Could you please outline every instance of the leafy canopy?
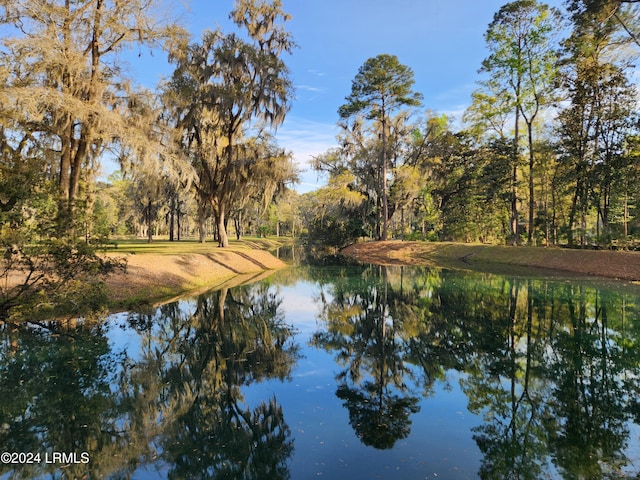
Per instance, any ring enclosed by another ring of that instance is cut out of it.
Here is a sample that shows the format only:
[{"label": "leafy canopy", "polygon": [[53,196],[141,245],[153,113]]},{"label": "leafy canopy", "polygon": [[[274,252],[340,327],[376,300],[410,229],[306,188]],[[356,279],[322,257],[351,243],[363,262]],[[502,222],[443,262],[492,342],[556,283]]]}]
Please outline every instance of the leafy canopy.
[{"label": "leafy canopy", "polygon": [[412,91],[414,81],[412,69],[400,63],[396,55],[381,54],[367,60],[360,68],[352,83],[352,89],[350,95],[346,97],[347,103],[341,106],[338,112],[341,118],[347,118],[359,113],[365,112],[365,117],[369,120],[383,120],[387,112],[402,106],[420,106],[422,98],[421,94]]}]

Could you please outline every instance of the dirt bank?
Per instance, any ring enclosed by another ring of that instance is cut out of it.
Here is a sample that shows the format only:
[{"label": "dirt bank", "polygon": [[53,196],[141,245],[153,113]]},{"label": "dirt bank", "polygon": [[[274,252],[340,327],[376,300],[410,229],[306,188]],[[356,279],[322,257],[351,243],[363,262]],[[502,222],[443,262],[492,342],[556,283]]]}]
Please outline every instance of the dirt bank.
[{"label": "dirt bank", "polygon": [[123,255],[127,263],[126,272],[120,272],[110,275],[106,281],[110,301],[114,308],[124,308],[143,303],[158,303],[194,291],[214,288],[229,282],[237,284],[259,276],[264,272],[268,272],[285,267],[284,263],[264,250],[250,249],[240,250],[221,250],[209,253],[189,253],[173,255],[161,254]]},{"label": "dirt bank", "polygon": [[577,275],[620,279],[630,281],[640,281],[640,252],[579,250],[556,248],[497,246],[443,243],[389,241],[358,243],[345,248],[342,253],[363,261],[387,265],[444,265],[465,268],[477,268],[501,266],[513,266],[545,269]]}]

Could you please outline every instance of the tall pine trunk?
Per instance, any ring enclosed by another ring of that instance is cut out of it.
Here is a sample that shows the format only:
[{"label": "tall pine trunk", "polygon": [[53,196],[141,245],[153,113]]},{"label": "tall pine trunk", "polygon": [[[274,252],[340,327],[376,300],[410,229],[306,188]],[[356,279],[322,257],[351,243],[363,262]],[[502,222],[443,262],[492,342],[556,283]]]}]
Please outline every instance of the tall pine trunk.
[{"label": "tall pine trunk", "polygon": [[516,107],[514,129],[514,143],[512,155],[511,196],[510,200],[511,208],[510,226],[511,242],[512,245],[516,245],[519,243],[518,220],[517,197],[518,170],[519,150],[519,124],[520,116],[519,107]]},{"label": "tall pine trunk", "polygon": [[387,148],[386,117],[384,98],[382,101],[382,153],[381,157],[382,165],[382,207],[382,235],[381,239],[385,242],[388,238],[388,229],[389,217],[388,213],[389,209],[388,207],[387,176],[387,163],[386,152]]}]

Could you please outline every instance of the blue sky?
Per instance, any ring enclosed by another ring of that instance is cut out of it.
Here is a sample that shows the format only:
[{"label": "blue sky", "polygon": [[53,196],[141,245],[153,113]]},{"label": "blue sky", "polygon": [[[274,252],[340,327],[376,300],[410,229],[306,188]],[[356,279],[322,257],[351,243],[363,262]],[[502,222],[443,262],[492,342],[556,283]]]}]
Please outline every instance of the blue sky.
[{"label": "blue sky", "polygon": [[[483,36],[494,15],[507,0],[283,0],[283,9],[293,16],[287,26],[299,46],[286,60],[296,87],[296,98],[284,124],[277,132],[279,144],[292,152],[299,165],[304,169],[303,182],[297,189],[302,192],[316,188],[321,181],[306,165],[310,157],[323,152],[335,144],[337,110],[351,90],[351,82],[361,65],[369,58],[384,53],[396,55],[400,62],[412,68],[415,76],[414,89],[424,95],[423,108],[460,118],[480,77],[477,72],[487,53]],[[234,0],[193,0],[188,5],[183,18],[194,38],[198,40],[203,30],[220,27],[226,32],[234,29],[227,15],[233,8]],[[168,75],[172,69],[158,55],[132,66],[139,81],[152,88],[162,75]],[[546,3],[560,7],[562,0],[553,0]]]}]

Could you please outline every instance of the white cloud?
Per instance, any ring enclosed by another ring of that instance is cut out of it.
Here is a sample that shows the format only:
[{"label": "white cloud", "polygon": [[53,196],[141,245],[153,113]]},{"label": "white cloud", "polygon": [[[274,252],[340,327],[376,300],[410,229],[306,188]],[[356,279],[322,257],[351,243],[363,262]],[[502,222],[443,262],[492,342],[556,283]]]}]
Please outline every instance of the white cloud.
[{"label": "white cloud", "polygon": [[321,87],[315,87],[307,85],[296,85],[295,89],[308,92],[317,93],[324,93],[325,89]]},{"label": "white cloud", "polygon": [[330,123],[326,123],[303,119],[290,116],[279,129],[276,136],[280,147],[293,153],[294,160],[302,171],[301,182],[296,188],[301,193],[317,189],[325,184],[325,180],[316,172],[311,169],[310,164],[312,157],[320,154],[337,145],[336,137],[337,131],[337,125]]},{"label": "white cloud", "polygon": [[453,129],[456,130],[461,129],[463,125],[462,119],[465,112],[469,105],[462,104],[460,105],[454,105],[449,109],[445,109],[436,113],[441,114],[445,114],[448,118],[451,123]]},{"label": "white cloud", "polygon": [[338,130],[335,124],[319,122],[297,118],[289,117],[278,130],[276,137],[280,146],[287,150],[292,151],[296,162],[303,167],[307,167],[312,156],[320,154],[337,145],[336,137]]}]

